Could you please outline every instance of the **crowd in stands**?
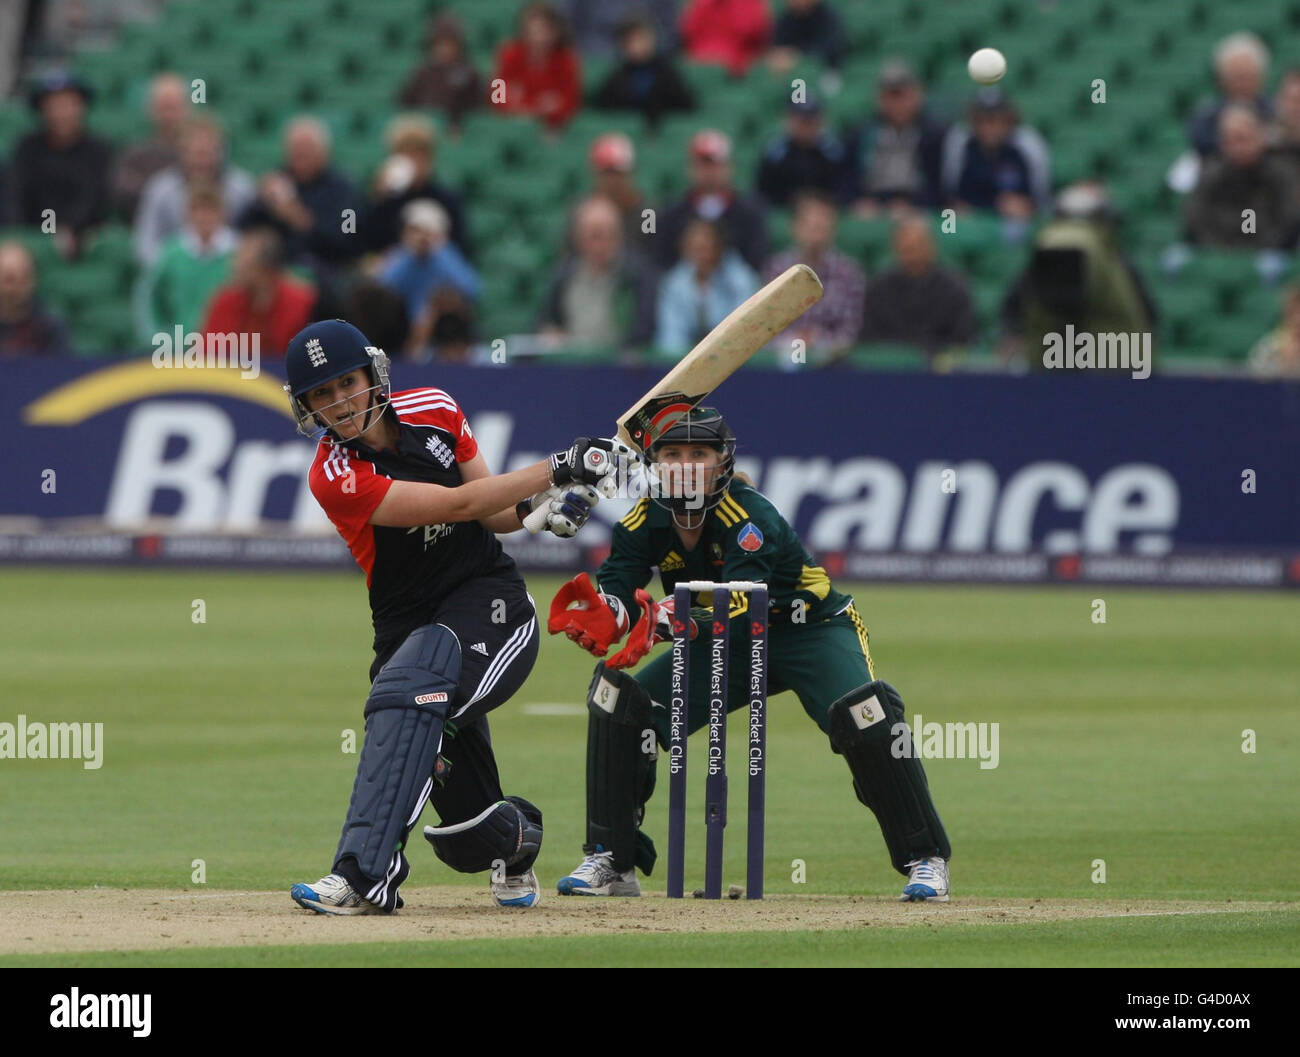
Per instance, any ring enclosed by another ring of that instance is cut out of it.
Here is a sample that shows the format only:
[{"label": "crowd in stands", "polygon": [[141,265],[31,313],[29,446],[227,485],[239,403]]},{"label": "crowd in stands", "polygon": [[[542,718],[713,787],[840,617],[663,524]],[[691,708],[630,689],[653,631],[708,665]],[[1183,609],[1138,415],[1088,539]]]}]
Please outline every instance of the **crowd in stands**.
[{"label": "crowd in stands", "polygon": [[[387,157],[362,187],[334,166],[331,128],[309,113],[288,116],[279,166],[254,174],[233,165],[219,112],[192,104],[185,81],[170,72],[153,77],[147,98],[149,133],[135,142],[111,143],[88,129],[92,90],[69,72],[46,73],[29,90],[40,125],[17,141],[0,174],[0,224],[48,230],[62,259],[77,261],[95,227],[114,219],[131,224],[139,272],[139,330],[256,331],[264,354],[277,354],[305,321],[333,314],[356,319],[396,356],[465,360],[496,336],[478,311],[485,284],[460,189],[438,178],[438,152],[453,149],[467,116],[483,111],[532,115],[546,132],[558,133],[581,111],[642,113],[652,126],[672,113],[700,115],[682,161],[686,190],[676,201],[650,201],[638,183],[638,145],[620,131],[598,136],[589,148],[590,185],[553,206],[568,217],[534,322],[536,348],[596,347],[621,360],[679,356],[763,283],[798,261],[811,265],[823,279],[826,297],[773,343],[784,349],[801,342],[814,362],[832,362],[851,347],[875,343],[916,347],[932,357],[977,342],[976,312],[966,276],[938,262],[939,211],[995,217],[1008,244],[1029,246],[1028,265],[1005,292],[999,346],[1005,355],[1023,355],[1043,329],[1071,320],[1082,328],[1136,330],[1152,328],[1157,312],[1133,263],[1123,253],[1105,185],[1092,179],[1054,190],[1048,142],[999,87],[972,89],[965,111],[951,122],[928,106],[926,84],[902,58],[884,61],[854,120],[836,124],[813,87],[795,92],[772,124],[753,171],[737,171],[731,138],[709,125],[707,100],[698,99],[683,71],[685,64],[715,64],[737,78],[758,66],[782,76],[808,55],[834,70],[843,62],[848,37],[832,0],[657,0],[635,3],[523,3],[489,70],[475,67],[458,17],[444,10],[431,19],[397,97],[386,135]],[[1212,57],[1219,95],[1188,118],[1184,234],[1189,245],[1292,252],[1300,238],[1300,69],[1286,71],[1270,96],[1268,49],[1249,32],[1222,40]],[[0,357],[67,351],[68,329],[43,307],[35,261],[20,242],[0,241]],[[1250,362],[1263,373],[1300,371],[1300,291],[1287,290],[1281,326],[1257,345]],[[890,265],[870,275],[836,240],[844,216],[886,219],[893,224]],[[775,210],[790,211],[792,245],[772,252],[767,221]],[[607,61],[608,73],[583,97],[583,63]]]}]

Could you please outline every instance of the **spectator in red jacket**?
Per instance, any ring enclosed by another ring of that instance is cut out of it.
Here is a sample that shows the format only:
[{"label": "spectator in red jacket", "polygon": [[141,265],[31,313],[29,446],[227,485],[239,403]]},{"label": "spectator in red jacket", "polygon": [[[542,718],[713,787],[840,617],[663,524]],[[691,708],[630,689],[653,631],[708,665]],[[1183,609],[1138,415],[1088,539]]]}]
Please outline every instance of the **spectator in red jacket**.
[{"label": "spectator in red jacket", "polygon": [[489,94],[490,101],[506,112],[533,114],[554,129],[563,127],[580,106],[581,90],[579,58],[569,39],[568,27],[561,15],[550,4],[538,2],[527,5],[520,14],[518,37],[502,45],[498,55],[497,70]]},{"label": "spectator in red jacket", "polygon": [[261,355],[282,356],[293,336],[311,322],[317,294],[314,287],[291,276],[283,270],[281,240],[272,228],[252,228],[242,234],[233,259],[230,284],[219,289],[211,301],[203,328],[205,334],[258,334]]},{"label": "spectator in red jacket", "polygon": [[767,49],[772,31],[772,19],[767,0],[690,0],[681,17],[680,33],[687,58],[697,62],[725,65],[733,76],[742,76]]}]

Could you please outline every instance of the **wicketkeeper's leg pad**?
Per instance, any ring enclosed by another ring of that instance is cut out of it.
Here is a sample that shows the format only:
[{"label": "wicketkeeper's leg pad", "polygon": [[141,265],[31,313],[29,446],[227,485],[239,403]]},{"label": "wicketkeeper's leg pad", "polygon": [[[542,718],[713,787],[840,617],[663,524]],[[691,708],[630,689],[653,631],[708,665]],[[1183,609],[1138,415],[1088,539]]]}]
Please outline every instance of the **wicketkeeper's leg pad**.
[{"label": "wicketkeeper's leg pad", "polygon": [[439,859],[458,872],[476,873],[502,866],[508,875],[522,874],[532,867],[540,850],[542,838],[542,815],[539,809],[524,798],[512,796],[490,806],[474,818],[449,826],[425,826],[424,833]]},{"label": "wicketkeeper's leg pad", "polygon": [[895,869],[906,875],[905,864],[916,859],[934,856],[951,859],[951,847],[933,803],[920,759],[911,754],[895,755],[892,749],[897,734],[896,725],[905,723],[903,702],[895,689],[883,680],[871,681],[839,698],[830,707],[830,742],[835,752],[845,756],[853,777],[853,787],[858,799],[874,813],[880,826]]},{"label": "wicketkeeper's leg pad", "polygon": [[452,631],[433,623],[412,632],[375,677],[365,709],[366,733],[348,812],[335,857],[335,872],[341,872],[366,898],[390,910],[396,907],[396,889],[409,871],[402,853],[409,831],[418,818],[431,788],[433,767],[442,738],[444,722],[456,691],[460,670],[460,648]]},{"label": "wicketkeeper's leg pad", "polygon": [[656,856],[653,843],[639,831],[646,803],[654,789],[658,747],[651,716],[652,701],[647,691],[631,676],[619,670],[608,669],[603,662],[596,667],[588,692],[589,721],[587,763],[587,848],[602,846],[612,853],[614,867],[622,872],[634,866],[647,875],[652,871]]}]

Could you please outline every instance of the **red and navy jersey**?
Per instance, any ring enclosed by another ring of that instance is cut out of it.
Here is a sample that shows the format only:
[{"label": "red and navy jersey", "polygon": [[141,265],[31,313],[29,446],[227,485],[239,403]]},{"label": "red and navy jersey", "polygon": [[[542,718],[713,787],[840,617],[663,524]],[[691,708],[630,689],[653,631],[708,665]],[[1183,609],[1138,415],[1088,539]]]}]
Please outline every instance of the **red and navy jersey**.
[{"label": "red and navy jersey", "polygon": [[419,388],[393,394],[387,415],[396,417],[399,427],[398,451],[376,451],[359,439],[342,444],[328,434],[321,439],[308,477],[311,491],[339,532],[366,575],[376,639],[397,629],[425,624],[446,595],[469,579],[489,575],[518,578],[514,563],[494,536],[477,521],[408,527],[384,527],[369,524],[369,520],[395,480],[429,482],[453,488],[463,483],[459,464],[473,458],[479,449],[464,413],[450,395],[437,388]]}]

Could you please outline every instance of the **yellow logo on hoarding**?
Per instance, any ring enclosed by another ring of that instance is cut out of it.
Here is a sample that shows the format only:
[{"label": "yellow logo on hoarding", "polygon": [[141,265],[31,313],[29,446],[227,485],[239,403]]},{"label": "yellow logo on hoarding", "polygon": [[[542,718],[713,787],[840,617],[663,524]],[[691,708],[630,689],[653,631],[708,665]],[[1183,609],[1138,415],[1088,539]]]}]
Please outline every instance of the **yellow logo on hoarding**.
[{"label": "yellow logo on hoarding", "polygon": [[148,358],[104,368],[66,383],[40,397],[24,408],[23,419],[29,425],[75,425],[118,406],[160,394],[198,393],[246,400],[293,419],[279,380],[263,375],[250,378],[242,377],[239,368],[199,367],[180,369],[158,369]]}]

